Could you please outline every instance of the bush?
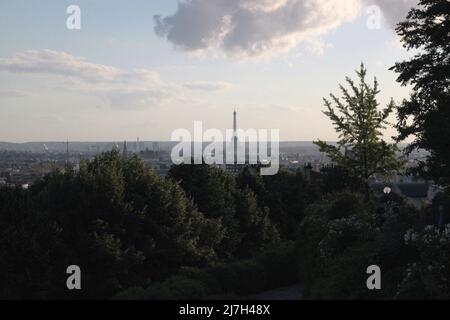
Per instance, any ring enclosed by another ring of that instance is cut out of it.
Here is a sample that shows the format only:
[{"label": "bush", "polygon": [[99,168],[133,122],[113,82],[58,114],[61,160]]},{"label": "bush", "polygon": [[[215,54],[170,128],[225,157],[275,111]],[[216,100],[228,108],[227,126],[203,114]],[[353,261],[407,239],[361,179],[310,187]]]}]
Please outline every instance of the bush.
[{"label": "bush", "polygon": [[233,292],[239,295],[245,295],[263,290],[266,286],[266,272],[263,265],[259,261],[251,260],[247,260],[225,265],[220,265],[213,268],[209,271],[213,276],[221,284],[221,292]]},{"label": "bush", "polygon": [[[423,242],[415,242],[415,246],[406,246],[404,236],[407,230],[419,224],[419,212],[399,201],[395,201],[396,209],[388,212],[376,210],[377,207],[385,207],[384,198],[364,205],[360,196],[347,193],[338,193],[327,197],[322,201],[307,208],[307,216],[300,226],[297,244],[297,255],[303,258],[299,266],[299,273],[304,289],[304,297],[312,299],[393,299],[396,295],[400,298],[417,298],[417,288],[423,288],[419,291],[428,292],[429,297],[445,296],[445,287],[441,289],[447,274],[436,272],[430,277],[425,268],[437,261],[439,266],[446,265],[446,255],[442,243],[448,243],[442,238],[444,233],[429,227],[428,240],[433,234],[434,246],[419,245]],[[366,287],[366,268],[371,265],[379,265],[382,271],[383,283],[381,291],[369,291]],[[417,240],[422,238],[411,230],[407,235]],[[410,264],[417,261],[420,254],[422,263]],[[440,283],[438,288],[434,283]]]},{"label": "bush", "polygon": [[299,265],[301,261],[294,251],[294,245],[292,242],[288,242],[281,245],[277,248],[266,252],[259,257],[259,260],[264,267],[266,276],[266,288],[275,288],[289,285],[298,281],[297,273]]},{"label": "bush", "polygon": [[403,278],[398,287],[398,290],[395,296],[396,299],[441,299],[446,300],[450,299],[450,223],[441,229],[431,225],[418,232],[410,230],[406,233],[404,238],[407,245],[417,250],[417,257],[414,262],[409,263],[404,273]]},{"label": "bush", "polygon": [[294,248],[292,243],[286,243],[253,259],[238,261],[226,264],[221,264],[206,269],[190,268],[182,267],[177,274],[162,282],[153,284],[146,288],[130,288],[116,295],[114,299],[129,300],[147,299],[152,300],[183,300],[213,298],[218,299],[225,297],[238,297],[256,293],[290,284],[296,281],[296,273],[298,269],[297,260],[294,254]]}]

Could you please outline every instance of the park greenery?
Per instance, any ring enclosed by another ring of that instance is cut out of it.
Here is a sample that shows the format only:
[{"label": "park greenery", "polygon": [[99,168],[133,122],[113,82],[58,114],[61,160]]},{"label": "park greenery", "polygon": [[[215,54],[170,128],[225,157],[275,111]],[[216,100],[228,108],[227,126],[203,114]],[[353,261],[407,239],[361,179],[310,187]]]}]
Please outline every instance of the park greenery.
[{"label": "park greenery", "polygon": [[393,100],[382,110],[378,110],[377,96],[380,92],[378,82],[375,78],[372,86],[366,83],[367,68],[362,64],[357,74],[359,79],[358,85],[348,76],[346,80],[351,89],[350,90],[341,85],[342,100],[333,94],[329,95],[336,106],[334,109],[331,100],[324,99],[327,110],[323,113],[329,117],[335,127],[336,132],[339,133],[339,139],[336,146],[319,140],[315,143],[320,147],[320,151],[326,153],[333,162],[344,169],[357,180],[361,182],[368,200],[370,193],[369,179],[376,174],[383,174],[387,176],[392,172],[401,168],[401,163],[397,158],[397,144],[389,144],[382,140],[383,134],[382,130],[386,128],[388,118],[394,110],[395,104]]},{"label": "park greenery", "polygon": [[[126,156],[114,150],[81,162],[77,170],[70,165],[57,169],[27,189],[0,188],[0,299],[177,299],[244,298],[263,291],[298,283],[302,285],[304,299],[450,299],[450,223],[450,215],[448,130],[449,2],[444,0],[421,0],[421,8],[412,10],[407,20],[399,25],[398,32],[407,48],[421,48],[420,53],[407,62],[396,64],[394,68],[400,75],[399,82],[414,84],[411,99],[396,107],[392,102],[385,110],[378,110],[376,81],[372,87],[365,83],[366,68],[358,70],[360,85],[347,79],[352,91],[342,88],[344,100],[332,96],[336,109],[326,100],[327,113],[341,135],[338,146],[318,141],[318,145],[335,161],[335,166],[326,168],[318,175],[308,175],[306,167],[294,172],[282,170],[275,176],[260,176],[254,167],[247,167],[237,175],[209,165],[174,165],[166,177],[157,176],[138,156]],[[369,186],[370,177],[376,173],[387,174],[401,167],[395,156],[396,147],[383,142],[380,132],[388,116],[395,108],[398,116],[399,141],[411,135],[417,138],[411,148],[419,147],[430,151],[429,159],[419,167],[423,176],[431,177],[442,186],[442,192],[429,204],[420,208],[413,207],[394,194],[378,196]],[[80,265],[82,272],[82,290],[66,290],[67,265]],[[382,269],[382,290],[368,290],[366,268],[376,264]]]}]

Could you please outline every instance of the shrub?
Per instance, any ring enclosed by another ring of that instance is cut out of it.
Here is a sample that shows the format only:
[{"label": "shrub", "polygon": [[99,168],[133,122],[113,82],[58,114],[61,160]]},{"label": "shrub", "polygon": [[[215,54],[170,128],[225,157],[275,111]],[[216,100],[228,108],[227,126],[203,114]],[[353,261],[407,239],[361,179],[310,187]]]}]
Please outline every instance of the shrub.
[{"label": "shrub", "polygon": [[405,242],[410,246],[417,250],[418,256],[414,262],[409,263],[404,273],[404,277],[400,283],[395,298],[400,299],[450,299],[450,223],[441,229],[434,226],[428,226],[419,232],[415,232],[410,229],[405,235]]},{"label": "shrub", "polygon": [[294,251],[294,245],[292,242],[288,242],[279,246],[279,247],[266,252],[259,257],[259,260],[264,267],[266,276],[266,288],[273,288],[280,287],[294,283],[298,280],[297,274],[298,266],[301,261]]},{"label": "shrub", "polygon": [[210,271],[214,278],[217,279],[221,286],[221,292],[233,292],[240,295],[245,295],[263,290],[266,286],[266,272],[263,265],[259,262],[254,260],[245,260],[226,265],[220,265],[213,268]]},{"label": "shrub", "polygon": [[152,284],[145,289],[141,288],[130,288],[116,295],[114,299],[133,300],[143,299],[156,300],[183,300],[212,298],[219,299],[225,297],[235,297],[258,293],[262,291],[279,287],[296,282],[296,273],[298,269],[297,260],[294,254],[294,248],[292,243],[285,243],[278,248],[267,252],[253,259],[232,262],[227,264],[220,264],[206,269],[190,268],[184,267],[175,275],[162,282]]}]

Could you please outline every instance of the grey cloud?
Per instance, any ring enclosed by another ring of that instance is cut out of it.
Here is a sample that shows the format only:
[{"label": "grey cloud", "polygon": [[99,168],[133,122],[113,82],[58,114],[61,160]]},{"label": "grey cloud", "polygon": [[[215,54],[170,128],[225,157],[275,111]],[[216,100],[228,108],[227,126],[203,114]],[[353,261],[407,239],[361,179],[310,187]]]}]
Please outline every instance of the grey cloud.
[{"label": "grey cloud", "polygon": [[418,0],[366,0],[368,4],[373,4],[379,6],[382,11],[385,18],[387,22],[390,26],[394,28],[397,24],[405,19],[410,9],[414,7],[418,4]]},{"label": "grey cloud", "polygon": [[[219,82],[194,81],[178,85],[161,80],[158,73],[147,69],[139,69],[128,71],[105,65],[92,63],[83,58],[76,57],[63,52],[49,50],[37,51],[32,50],[17,54],[9,58],[0,58],[0,71],[18,74],[28,74],[43,76],[58,76],[58,83],[51,86],[57,90],[70,90],[97,97],[108,102],[112,108],[142,108],[161,105],[176,98],[181,98],[188,91],[185,89],[212,92],[224,91],[231,88],[232,84],[225,82]],[[0,96],[19,97],[19,91],[0,91]]]},{"label": "grey cloud", "polygon": [[218,49],[217,51],[233,57],[253,57],[268,56],[287,51],[301,43],[307,46],[312,43],[320,42],[320,37],[335,29],[346,22],[352,21],[360,13],[363,6],[375,4],[381,8],[389,24],[393,26],[406,16],[407,11],[419,0],[188,0],[179,2],[177,11],[173,15],[162,17],[158,15],[154,17],[156,34],[172,43],[176,48],[186,51],[204,51],[210,49]]},{"label": "grey cloud", "polygon": [[112,107],[140,107],[158,104],[168,100],[174,91],[173,85],[163,82],[157,73],[150,70],[136,70],[128,71],[100,64],[91,63],[82,58],[76,57],[66,53],[50,50],[36,51],[32,50],[17,54],[9,58],[0,58],[0,71],[4,71],[17,74],[27,74],[53,76],[57,76],[62,78],[58,85],[61,89],[74,90],[108,100]]},{"label": "grey cloud", "polygon": [[105,81],[114,79],[120,71],[115,68],[99,64],[89,63],[82,58],[78,58],[63,52],[48,50],[37,51],[35,50],[29,50],[6,59],[0,59],[0,71],[7,71],[15,73],[23,73],[46,74],[70,77],[74,77],[84,81],[92,82]]},{"label": "grey cloud", "polygon": [[150,70],[140,69],[129,71],[121,70],[117,68],[101,64],[96,64],[89,62],[84,58],[74,56],[64,52],[49,50],[30,50],[17,54],[9,58],[0,58],[0,71],[5,71],[13,73],[19,73],[49,75],[65,77],[69,81],[77,80],[81,82],[88,83],[104,84],[111,83],[133,83],[154,84],[160,81],[158,73]]},{"label": "grey cloud", "polygon": [[279,52],[287,51],[303,41],[318,37],[336,28],[343,23],[351,20],[357,15],[359,6],[360,0],[215,0],[192,0],[179,2],[178,9],[174,15],[165,17],[155,16],[155,33],[171,42],[178,48],[188,51],[199,51],[217,47],[228,55],[236,57],[253,56],[269,56]]}]

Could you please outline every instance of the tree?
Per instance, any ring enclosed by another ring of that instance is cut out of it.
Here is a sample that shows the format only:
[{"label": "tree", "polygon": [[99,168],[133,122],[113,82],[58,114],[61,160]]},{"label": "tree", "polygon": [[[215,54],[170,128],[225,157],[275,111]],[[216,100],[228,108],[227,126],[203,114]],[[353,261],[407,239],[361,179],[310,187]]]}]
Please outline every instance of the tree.
[{"label": "tree", "polygon": [[340,299],[361,298],[361,293],[368,290],[362,287],[365,283],[363,270],[369,265],[376,251],[371,250],[374,236],[374,227],[371,223],[371,209],[361,194],[346,193],[328,194],[320,201],[308,207],[306,211],[306,216],[300,226],[297,243],[297,255],[301,257],[299,274],[303,285],[305,297],[315,299]]},{"label": "tree", "polygon": [[255,194],[259,209],[269,208],[269,213],[270,219],[274,225],[276,225],[283,239],[293,240],[296,236],[298,226],[304,216],[304,210],[308,204],[313,203],[318,197],[318,186],[309,183],[300,170],[294,173],[282,168],[276,175],[270,176],[261,176],[249,167],[245,167],[236,178],[238,186],[244,191],[247,187]]},{"label": "tree", "polygon": [[[205,267],[217,261],[217,252],[224,236],[221,220],[203,216],[177,183],[159,177],[146,167],[139,157],[122,157],[117,150],[97,156],[90,162],[81,161],[79,172],[68,166],[63,170],[56,169],[28,190],[0,188],[0,298],[9,299],[64,298],[108,298],[125,288],[146,282],[162,280],[175,272],[182,266]],[[83,291],[68,291],[65,285],[67,265],[78,264],[82,270]]]},{"label": "tree", "polygon": [[[254,191],[246,185],[245,181],[253,182],[253,177],[249,171],[242,184],[242,188],[239,188],[240,178],[235,179],[231,174],[221,169],[204,164],[195,166],[182,164],[171,168],[168,175],[168,179],[177,182],[194,202],[202,213],[208,218],[221,220],[225,229],[225,237],[221,244],[219,256],[225,259],[236,257],[246,257],[253,256],[269,248],[280,240],[278,230],[271,222],[268,208],[261,206]],[[259,182],[254,184],[263,189],[262,180],[255,178]]]},{"label": "tree", "polygon": [[450,97],[449,93],[450,83],[449,73],[450,69],[450,2],[446,0],[421,0],[418,7],[411,10],[408,15],[406,21],[400,23],[396,29],[398,34],[401,38],[405,48],[418,51],[409,61],[398,62],[391,69],[400,74],[397,81],[404,85],[413,85],[413,90],[409,99],[404,101],[398,108],[398,122],[396,126],[399,132],[398,141],[402,141],[410,137],[416,138],[406,151],[411,152],[416,149],[427,149],[430,153],[425,162],[420,163],[419,172],[432,178],[444,185],[450,185],[450,153],[448,149],[450,142]]},{"label": "tree", "polygon": [[[400,169],[401,164],[396,158],[397,145],[389,144],[382,140],[382,134],[381,130],[386,128],[388,118],[394,108],[393,99],[382,111],[377,110],[379,105],[376,98],[379,93],[378,83],[375,78],[372,87],[365,82],[367,70],[362,63],[360,69],[357,73],[360,81],[358,86],[348,76],[346,80],[351,88],[351,92],[341,85],[340,88],[343,95],[341,99],[330,93],[331,100],[323,99],[328,110],[324,112],[334,124],[336,130],[339,134],[339,140],[335,146],[320,140],[314,143],[320,147],[320,151],[325,153],[338,165],[348,170],[349,174],[361,183],[367,198],[369,197],[369,180],[375,173],[387,174],[392,170]],[[336,110],[332,105],[332,101],[336,106]]]},{"label": "tree", "polygon": [[236,193],[236,217],[239,222],[239,228],[242,235],[242,239],[237,251],[236,256],[243,258],[253,256],[267,250],[272,246],[278,243],[280,239],[278,230],[271,222],[269,216],[269,210],[266,206],[263,210],[258,207],[256,196],[248,187],[240,192]]},{"label": "tree", "polygon": [[190,197],[201,212],[209,219],[220,219],[225,229],[226,235],[222,242],[218,253],[220,257],[226,259],[231,258],[241,240],[238,222],[236,218],[235,201],[236,184],[233,176],[224,170],[204,164],[200,165],[192,165],[182,164],[177,166],[172,166],[168,174],[167,179],[179,184],[189,198]]},{"label": "tree", "polygon": [[396,299],[417,299],[450,300],[450,270],[448,266],[450,262],[450,224],[443,229],[430,225],[419,231],[412,229],[408,230],[404,237],[406,244],[417,251],[417,256],[413,262],[409,263],[404,273],[403,278],[397,287]]},{"label": "tree", "polygon": [[[396,203],[398,210],[393,211],[381,222],[377,210],[380,204],[375,198],[367,202],[360,193],[345,192],[325,195],[322,200],[310,205],[306,210],[306,216],[300,226],[297,242],[297,256],[301,257],[299,268],[299,275],[303,286],[305,299],[390,299],[395,296],[399,288],[399,284],[409,284],[401,283],[408,264],[418,261],[419,252],[405,244],[405,233],[411,238],[412,228],[418,228],[420,220],[418,213],[400,201]],[[364,270],[371,265],[378,265],[382,270],[382,290],[368,291],[366,285],[367,276]],[[437,265],[448,257],[448,250],[437,253],[435,249],[436,257],[431,257],[431,251],[424,260],[424,266]],[[441,238],[445,238],[443,230],[437,237],[433,237],[437,243]],[[447,281],[441,281],[442,286],[447,286]],[[411,292],[411,288],[405,287],[405,291]],[[443,259],[436,263],[437,256]],[[443,273],[438,276],[444,280]]]},{"label": "tree", "polygon": [[43,299],[47,298],[52,285],[50,280],[58,270],[52,262],[52,253],[58,245],[59,231],[56,226],[33,208],[33,202],[27,190],[0,187],[0,299]]}]

